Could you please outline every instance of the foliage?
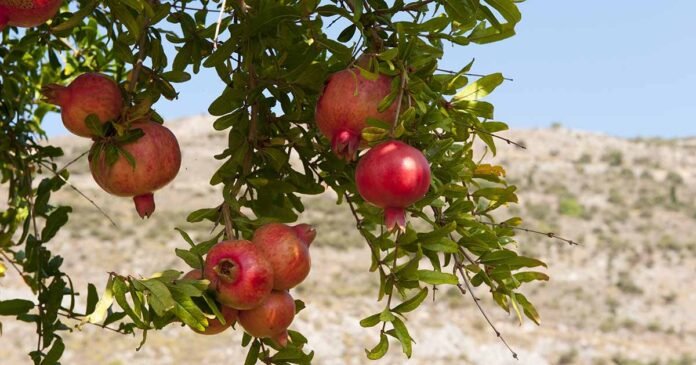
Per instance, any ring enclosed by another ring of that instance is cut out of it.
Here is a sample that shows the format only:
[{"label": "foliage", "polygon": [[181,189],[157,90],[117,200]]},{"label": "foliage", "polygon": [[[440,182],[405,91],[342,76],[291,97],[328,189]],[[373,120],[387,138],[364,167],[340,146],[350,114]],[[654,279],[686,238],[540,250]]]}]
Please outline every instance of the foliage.
[{"label": "foliage", "polygon": [[[473,296],[473,287],[486,286],[496,303],[505,310],[540,323],[538,311],[519,289],[524,283],[549,279],[544,273],[526,270],[546,264],[515,252],[514,232],[522,219],[515,217],[497,223],[493,213],[500,207],[517,202],[516,187],[505,182],[503,167],[478,163],[473,146],[479,140],[495,155],[495,133],[507,129],[507,124],[494,120],[494,106],[482,99],[505,81],[500,72],[481,77],[469,74],[474,61],[455,71],[440,70],[438,63],[448,47],[495,42],[510,37],[521,17],[514,0],[417,1],[388,3],[382,0],[350,1],[229,1],[216,23],[221,1],[70,0],[49,24],[28,30],[5,29],[0,47],[2,94],[0,101],[0,173],[9,198],[0,218],[0,265],[13,265],[36,295],[33,301],[12,299],[0,301],[0,314],[37,325],[38,346],[30,355],[35,364],[57,364],[65,347],[59,333],[70,328],[64,321],[72,318],[127,334],[142,331],[144,344],[147,332],[180,322],[201,330],[213,316],[222,317],[205,290],[207,281],[179,281],[179,272],[167,270],[144,279],[113,273],[101,298],[92,284],[87,289],[86,313],[75,311],[76,293],[67,274],[61,271],[62,258],[51,253],[46,245],[67,221],[72,208],[52,205],[49,197],[69,180],[69,171],[53,162],[63,151],[40,141],[44,136],[40,123],[50,106],[37,102],[41,85],[66,81],[86,71],[104,72],[119,81],[129,103],[122,119],[109,124],[105,132],[115,140],[132,140],[126,124],[145,115],[161,120],[152,108],[160,98],[177,99],[175,83],[186,82],[203,68],[213,68],[219,76],[220,97],[211,101],[209,112],[217,118],[212,127],[229,137],[229,147],[213,157],[222,162],[209,183],[224,186],[219,205],[191,212],[187,221],[214,226],[212,235],[203,242],[193,242],[186,232],[179,231],[191,248],[175,250],[177,255],[193,268],[199,268],[208,249],[224,237],[250,237],[254,229],[269,221],[294,222],[306,208],[301,198],[331,189],[337,193],[337,204],[349,204],[359,230],[372,252],[371,270],[381,279],[377,300],[385,302],[384,311],[366,316],[360,323],[363,327],[379,327],[378,344],[366,353],[371,360],[385,356],[392,337],[410,358],[415,335],[407,329],[407,314],[417,308],[437,286],[452,285]],[[328,74],[356,64],[367,78],[379,72],[393,77],[392,90],[381,106],[399,103],[400,114],[393,124],[372,121],[362,136],[371,145],[396,137],[423,151],[430,162],[434,181],[426,198],[409,208],[410,223],[403,234],[383,231],[381,211],[361,200],[354,183],[355,164],[338,159],[313,123],[314,106]],[[291,331],[289,347],[280,349],[271,341],[244,337],[243,345],[249,349],[246,363],[309,364],[314,354],[305,351],[306,337]],[[119,149],[107,144],[105,152],[118,155]],[[166,49],[176,48],[174,58]]]}]

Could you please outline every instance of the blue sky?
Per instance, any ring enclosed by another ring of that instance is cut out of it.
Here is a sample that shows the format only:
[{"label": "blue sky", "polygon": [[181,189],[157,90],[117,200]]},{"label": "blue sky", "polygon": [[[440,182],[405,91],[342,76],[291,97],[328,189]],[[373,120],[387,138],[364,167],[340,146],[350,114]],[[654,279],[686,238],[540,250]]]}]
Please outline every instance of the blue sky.
[{"label": "blue sky", "polygon": [[[513,128],[543,127],[558,121],[568,127],[628,137],[643,136],[675,137],[696,135],[696,22],[692,21],[696,10],[696,0],[675,0],[655,2],[622,0],[550,1],[535,0],[519,4],[524,17],[515,37],[496,44],[451,48],[442,63],[442,68],[457,69],[476,58],[472,72],[481,73],[501,72],[515,81],[503,84],[488,100],[496,104],[496,118],[506,122]],[[167,119],[206,113],[208,106],[220,93],[223,86],[212,71],[204,70],[187,83],[178,85],[181,99],[173,102],[161,101],[154,107]],[[50,135],[66,134],[58,115],[54,113],[44,121]]]}]

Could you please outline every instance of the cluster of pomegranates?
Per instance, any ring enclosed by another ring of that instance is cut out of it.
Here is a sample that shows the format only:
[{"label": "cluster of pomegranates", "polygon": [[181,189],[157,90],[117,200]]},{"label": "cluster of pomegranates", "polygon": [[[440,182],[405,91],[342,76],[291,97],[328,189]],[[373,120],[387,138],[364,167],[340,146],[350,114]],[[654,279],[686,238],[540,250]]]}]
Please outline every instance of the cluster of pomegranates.
[{"label": "cluster of pomegranates", "polygon": [[[359,149],[366,144],[362,140],[362,131],[367,125],[368,117],[392,124],[396,121],[398,106],[394,103],[381,113],[378,109],[379,104],[391,91],[391,78],[381,74],[375,79],[369,79],[363,76],[358,68],[351,68],[335,73],[329,77],[316,106],[315,117],[318,128],[331,142],[332,149],[339,157],[350,161],[356,158]],[[429,163],[421,151],[398,140],[389,140],[371,148],[360,159],[356,168],[355,179],[359,194],[368,202],[384,210],[384,222],[388,229],[404,229],[406,208],[424,197],[430,187],[431,175]]]},{"label": "cluster of pomegranates", "polygon": [[55,16],[63,2],[62,0],[0,0],[0,32],[7,26],[28,27],[32,27],[40,25],[44,23]]},{"label": "cluster of pomegranates", "polygon": [[270,338],[282,346],[286,346],[288,339],[288,328],[295,317],[295,303],[289,291],[303,281],[309,274],[311,263],[309,252],[309,246],[316,236],[316,232],[311,225],[303,224],[293,226],[277,223],[272,223],[263,226],[256,230],[251,241],[245,240],[230,240],[221,242],[212,247],[206,257],[204,269],[189,272],[182,278],[195,280],[206,279],[210,281],[209,290],[213,291],[221,307],[221,313],[226,321],[223,325],[218,319],[212,319],[203,334],[217,334],[228,328],[238,321],[247,333],[257,338]]},{"label": "cluster of pomegranates", "polygon": [[[92,138],[95,142],[91,149],[89,165],[93,178],[102,189],[111,194],[122,197],[132,197],[137,211],[141,218],[149,217],[155,211],[155,205],[153,192],[163,187],[174,179],[178,173],[181,163],[181,154],[177,139],[170,130],[146,117],[131,121],[122,120],[124,106],[123,95],[119,86],[114,80],[100,73],[86,73],[79,76],[67,86],[52,84],[44,86],[42,90],[46,102],[60,106],[63,123],[68,130],[77,136]],[[142,132],[142,137],[126,143],[117,143],[115,136],[97,136],[87,123],[89,116],[95,116],[100,125],[95,127],[102,128],[108,122],[119,124],[128,130],[121,132],[125,134],[137,129]],[[109,159],[105,149],[110,147],[118,147],[122,152],[115,161]],[[134,159],[134,164],[126,158],[126,153]]]}]

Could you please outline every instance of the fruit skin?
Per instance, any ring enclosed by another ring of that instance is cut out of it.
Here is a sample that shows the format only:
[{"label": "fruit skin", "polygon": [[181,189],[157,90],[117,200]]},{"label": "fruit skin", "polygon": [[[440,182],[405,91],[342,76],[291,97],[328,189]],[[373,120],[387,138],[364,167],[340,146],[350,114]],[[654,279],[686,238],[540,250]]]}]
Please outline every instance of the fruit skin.
[{"label": "fruit skin", "polygon": [[275,340],[282,346],[287,345],[287,330],[294,318],[295,314],[295,302],[291,295],[286,291],[273,291],[261,305],[253,309],[241,311],[240,310],[238,320],[241,326],[252,336],[259,338],[270,338]]},{"label": "fruit skin", "polygon": [[323,92],[318,100],[315,111],[315,117],[317,125],[323,135],[331,141],[333,151],[341,158],[348,160],[354,160],[361,143],[361,132],[367,125],[367,118],[373,118],[391,124],[393,123],[397,112],[397,103],[393,103],[388,109],[381,113],[377,110],[379,103],[391,92],[391,78],[380,74],[376,80],[370,80],[361,75],[359,68],[351,68],[332,74],[326,81]]},{"label": "fruit skin", "polygon": [[388,229],[392,230],[396,227],[403,229],[405,225],[405,208],[423,198],[428,191],[431,180],[431,175],[429,163],[421,151],[397,140],[391,140],[380,144],[370,149],[359,161],[356,170],[355,178],[358,190],[363,199],[385,210],[385,223]]},{"label": "fruit skin", "polygon": [[[224,326],[217,318],[212,319],[208,319],[208,325],[204,331],[200,331],[192,328],[194,332],[205,335],[213,335],[218,334],[228,329],[236,322],[238,315],[238,311],[234,309],[220,304],[219,308],[222,315],[225,320]],[[199,280],[203,279],[203,272],[197,269],[189,272],[180,279],[185,280]]]},{"label": "fruit skin", "polygon": [[153,192],[165,186],[175,178],[181,166],[181,153],[176,137],[169,129],[157,123],[147,120],[143,120],[132,124],[131,129],[141,129],[144,135],[135,141],[121,146],[120,147],[132,155],[136,163],[134,169],[123,155],[119,155],[118,160],[112,165],[107,165],[105,153],[99,153],[95,158],[90,152],[90,168],[93,178],[102,189],[111,194],[123,197],[134,197],[136,209],[142,218],[151,216],[155,209],[154,197]]},{"label": "fruit skin", "polygon": [[55,16],[63,2],[62,0],[0,0],[0,32],[7,26],[28,27],[32,27],[40,25],[44,23]]},{"label": "fruit skin", "polygon": [[273,287],[273,268],[259,247],[247,240],[231,240],[221,242],[212,247],[207,255],[204,268],[204,277],[210,281],[210,289],[215,290],[218,301],[227,306],[242,310],[250,309],[258,306],[268,297]]},{"label": "fruit skin", "polygon": [[271,223],[258,228],[254,233],[252,240],[261,249],[273,268],[274,276],[274,290],[285,290],[293,288],[303,281],[310,274],[311,260],[309,252],[309,245],[317,232],[310,226],[305,224],[292,227],[279,223]]},{"label": "fruit skin", "polygon": [[60,106],[62,119],[66,128],[74,134],[83,137],[95,137],[86,124],[86,118],[91,114],[95,114],[102,124],[112,120],[116,120],[120,116],[123,105],[123,96],[117,83],[107,76],[99,73],[86,73],[77,77],[71,84],[66,87],[55,84],[45,85],[42,90],[46,102]]}]

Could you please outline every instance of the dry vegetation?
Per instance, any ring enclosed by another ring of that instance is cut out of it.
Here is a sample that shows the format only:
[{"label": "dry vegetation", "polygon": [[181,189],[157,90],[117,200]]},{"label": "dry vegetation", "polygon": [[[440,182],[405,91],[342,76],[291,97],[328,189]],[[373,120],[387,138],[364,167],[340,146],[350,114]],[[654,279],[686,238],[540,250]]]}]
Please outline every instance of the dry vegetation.
[{"label": "dry vegetation", "polygon": [[[529,286],[525,293],[542,313],[542,327],[527,323],[519,327],[515,319],[496,308],[481,289],[478,293],[498,327],[522,358],[516,363],[485,324],[470,299],[451,289],[438,291],[435,299],[409,318],[409,326],[417,344],[410,364],[562,364],[681,365],[696,364],[696,284],[693,279],[696,261],[696,140],[627,140],[554,127],[549,129],[517,131],[506,136],[526,143],[528,150],[502,145],[494,162],[506,165],[509,180],[521,188],[521,204],[509,207],[509,213],[526,217],[525,226],[561,233],[584,243],[576,248],[540,236],[520,234],[519,250],[539,256],[550,264],[551,282]],[[53,243],[52,249],[65,257],[66,272],[71,273],[77,288],[85,288],[88,280],[104,286],[107,270],[145,275],[166,267],[185,269],[172,250],[185,245],[172,228],[181,226],[202,240],[212,227],[184,223],[187,211],[216,204],[217,190],[206,183],[217,164],[211,157],[227,142],[224,134],[210,134],[210,120],[200,117],[170,124],[183,145],[185,163],[177,181],[156,196],[158,207],[153,219],[140,222],[129,200],[112,199],[96,188],[89,175],[85,159],[74,165],[71,182],[96,201],[120,225],[116,229],[85,200],[68,188],[55,198],[76,208],[70,223]],[[373,299],[377,291],[375,279],[367,271],[370,255],[354,228],[348,208],[337,206],[331,194],[308,198],[302,220],[317,225],[319,235],[313,249],[313,273],[295,293],[309,306],[296,320],[295,328],[304,332],[316,353],[316,364],[366,364],[363,349],[376,343],[376,332],[359,326],[359,319],[380,309]],[[241,333],[232,331],[217,337],[202,337],[184,328],[171,327],[150,335],[143,351],[135,352],[139,339],[90,328],[65,334],[68,349],[63,364],[117,364],[242,363]],[[29,364],[26,354],[33,344],[33,329],[4,318],[0,349],[0,364]],[[17,277],[11,274],[0,281],[0,298],[27,295]],[[66,162],[87,149],[89,145],[71,137],[53,140],[67,150]],[[402,364],[406,362],[396,345],[382,364]]]}]

